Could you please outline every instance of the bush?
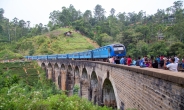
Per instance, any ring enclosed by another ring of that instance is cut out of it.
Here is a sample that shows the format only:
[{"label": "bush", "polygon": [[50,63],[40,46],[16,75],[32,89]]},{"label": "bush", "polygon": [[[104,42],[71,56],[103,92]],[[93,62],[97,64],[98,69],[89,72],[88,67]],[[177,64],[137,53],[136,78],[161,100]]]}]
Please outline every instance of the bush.
[{"label": "bush", "polygon": [[[36,62],[26,63],[22,63],[16,62],[18,63],[8,63],[0,64],[0,70],[1,70],[3,74],[0,74],[0,110],[101,110],[99,109],[108,110],[112,108],[110,108],[97,106],[86,100],[87,99],[82,99],[76,95],[68,97],[60,90],[57,89],[55,85],[51,80],[47,80],[45,76],[45,74],[37,64]],[[6,69],[2,69],[6,67],[10,69],[9,70],[13,69],[13,70],[17,69],[21,72],[20,73],[16,73],[15,71],[7,71]],[[23,70],[22,67],[26,68],[26,69],[30,73],[26,73],[19,70]],[[77,92],[79,88],[78,86],[75,86],[73,90]],[[39,76],[35,77],[36,73],[38,75],[36,71],[39,71]],[[26,75],[26,77],[25,78],[21,78],[21,77]],[[36,66],[35,70],[34,71],[34,66]],[[28,82],[32,81],[32,83],[31,84]],[[34,73],[34,78],[33,76]]]},{"label": "bush", "polygon": [[35,52],[34,49],[31,49],[29,52],[29,54],[31,57],[34,53]]}]

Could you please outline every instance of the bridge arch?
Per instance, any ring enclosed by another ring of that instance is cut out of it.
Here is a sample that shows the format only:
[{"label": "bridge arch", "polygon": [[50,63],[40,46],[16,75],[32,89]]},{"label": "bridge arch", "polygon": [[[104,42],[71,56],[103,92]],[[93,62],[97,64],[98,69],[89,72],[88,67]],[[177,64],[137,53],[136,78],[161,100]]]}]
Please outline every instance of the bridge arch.
[{"label": "bridge arch", "polygon": [[95,104],[97,104],[98,100],[97,102],[98,98],[97,99],[98,95],[98,81],[97,76],[95,71],[92,71],[91,76],[90,80],[91,78],[90,82],[90,86],[89,93],[90,91],[89,96],[89,100],[93,102]]},{"label": "bridge arch", "polygon": [[88,76],[87,69],[85,68],[82,69],[82,74],[81,78],[86,79],[88,79]]},{"label": "bridge arch", "polygon": [[55,83],[55,84],[57,87],[58,89],[60,86],[59,87],[60,83],[59,85],[60,82],[60,77],[61,79],[60,75],[60,71],[59,64],[57,63],[55,63],[54,68],[54,73],[53,71],[54,74],[53,79]]},{"label": "bridge arch", "polygon": [[100,79],[102,91],[101,95],[102,93],[101,99],[101,103],[105,104],[103,102],[103,86],[106,79],[110,80],[111,84],[112,85],[115,96],[116,104],[117,104],[117,108],[120,109],[120,104],[118,98],[119,100],[118,96],[117,91],[115,84],[115,83],[112,76],[110,75],[112,74],[111,71],[107,70],[107,71],[106,75],[105,73],[102,79],[104,80],[101,81]]},{"label": "bridge arch", "polygon": [[73,91],[74,89],[73,93],[76,94],[80,95],[79,90],[80,92],[79,86],[80,88],[80,78],[79,67],[77,66],[75,66],[74,73],[74,87]]},{"label": "bridge arch", "polygon": [[46,67],[45,63],[43,63],[42,62],[41,67],[44,71],[46,71]]},{"label": "bridge arch", "polygon": [[79,68],[77,65],[74,70],[74,78],[75,82],[74,80],[75,84],[79,85],[79,81],[80,77]]},{"label": "bridge arch", "polygon": [[42,62],[41,67],[45,72],[47,78],[48,78],[48,74],[47,69],[45,63],[43,63]]},{"label": "bridge arch", "polygon": [[64,70],[65,70],[65,65],[63,64],[61,64],[61,69]]},{"label": "bridge arch", "polygon": [[102,90],[102,101],[103,105],[114,108],[115,108],[119,107],[116,105],[118,104],[117,101],[117,96],[116,98],[117,94],[117,92],[116,94],[114,90],[115,88],[110,79],[108,78],[106,78],[103,83]]},{"label": "bridge arch", "polygon": [[81,79],[80,84],[80,95],[83,99],[84,98],[88,99],[89,94],[88,96],[89,93],[88,91],[89,85],[89,81],[88,74],[86,68],[83,68],[82,71]]},{"label": "bridge arch", "polygon": [[47,74],[48,75],[48,79],[51,79],[52,81],[52,77],[53,71],[52,64],[50,63],[48,63]]}]

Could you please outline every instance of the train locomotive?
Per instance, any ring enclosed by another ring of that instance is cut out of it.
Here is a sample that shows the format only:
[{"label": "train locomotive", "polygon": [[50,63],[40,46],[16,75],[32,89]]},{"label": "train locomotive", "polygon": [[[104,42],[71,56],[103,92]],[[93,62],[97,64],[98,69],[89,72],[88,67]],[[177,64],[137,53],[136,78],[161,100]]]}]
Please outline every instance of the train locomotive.
[{"label": "train locomotive", "polygon": [[78,52],[66,54],[60,54],[46,55],[30,56],[25,56],[23,57],[29,60],[49,60],[66,59],[81,60],[85,60],[102,61],[108,61],[108,58],[110,58],[114,56],[115,56],[117,62],[118,64],[118,60],[119,61],[121,57],[126,56],[126,49],[124,45],[122,44],[112,44],[104,46],[91,50],[84,51],[82,52]]}]

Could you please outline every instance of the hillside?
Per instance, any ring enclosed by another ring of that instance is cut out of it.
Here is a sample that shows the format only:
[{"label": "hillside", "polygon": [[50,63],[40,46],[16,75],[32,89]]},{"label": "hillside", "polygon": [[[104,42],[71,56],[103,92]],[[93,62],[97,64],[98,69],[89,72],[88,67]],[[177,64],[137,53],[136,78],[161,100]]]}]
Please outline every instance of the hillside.
[{"label": "hillside", "polygon": [[[84,36],[78,32],[68,28],[61,28],[41,35],[28,38],[23,37],[23,38],[16,42],[12,42],[11,44],[7,43],[1,43],[0,52],[0,60],[5,59],[20,58],[21,56],[30,55],[35,55],[54,54],[59,54],[75,52],[87,50],[92,49],[99,47],[97,43],[96,43],[90,39]],[[64,33],[70,31],[73,33],[69,36],[65,36]]]}]

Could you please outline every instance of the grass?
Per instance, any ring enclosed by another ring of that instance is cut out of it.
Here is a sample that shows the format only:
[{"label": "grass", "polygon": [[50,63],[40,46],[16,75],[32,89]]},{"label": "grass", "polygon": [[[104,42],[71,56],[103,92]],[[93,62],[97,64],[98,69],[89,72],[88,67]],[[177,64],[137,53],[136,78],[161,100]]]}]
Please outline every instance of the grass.
[{"label": "grass", "polygon": [[[64,32],[71,31],[69,28],[63,28],[50,32],[50,34],[46,34],[39,36],[38,36],[31,38],[25,39],[22,41],[22,45],[29,44],[26,42],[32,42],[32,45],[35,51],[34,55],[47,54],[57,54],[68,53],[87,50],[89,49],[89,47],[95,48],[92,44],[87,41],[86,37],[85,37],[80,34],[73,31],[72,36],[64,36]],[[31,48],[26,48],[27,54],[29,50],[30,51]],[[25,49],[25,46],[24,47]]]},{"label": "grass", "polygon": [[[45,34],[29,38],[23,38],[18,41],[19,42],[5,43],[0,43],[1,47],[0,48],[0,60],[9,59],[17,59],[22,58],[22,56],[30,55],[30,53],[31,51],[33,55],[39,55],[58,54],[62,54],[67,53],[78,52],[93,49],[98,45],[91,42],[89,42],[88,38],[80,34],[69,28],[61,28],[56,30],[55,30]],[[64,33],[68,31],[72,31],[72,35],[70,36],[64,36]]]}]

